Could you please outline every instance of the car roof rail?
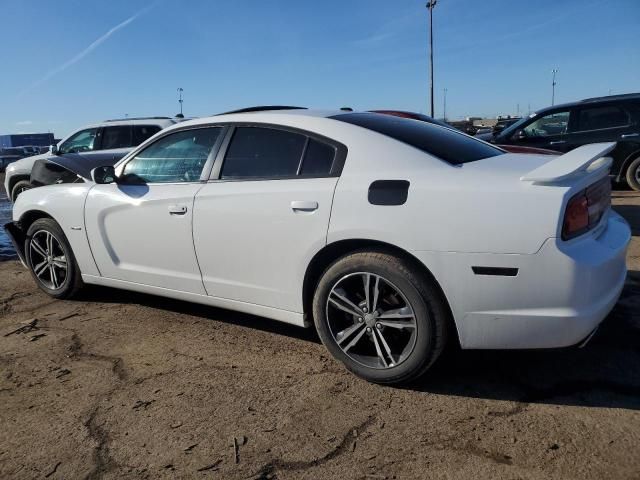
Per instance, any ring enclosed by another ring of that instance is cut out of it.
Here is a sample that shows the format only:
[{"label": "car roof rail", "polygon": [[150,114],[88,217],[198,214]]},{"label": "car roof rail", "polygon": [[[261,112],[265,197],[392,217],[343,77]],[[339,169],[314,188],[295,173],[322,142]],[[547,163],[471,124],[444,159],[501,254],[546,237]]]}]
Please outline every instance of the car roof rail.
[{"label": "car roof rail", "polygon": [[132,121],[133,120],[171,120],[171,117],[161,116],[154,116],[150,117],[131,117],[119,119],[112,119],[104,120],[105,124],[107,122]]},{"label": "car roof rail", "polygon": [[627,94],[621,94],[604,96],[598,97],[594,97],[581,100],[579,103],[586,103],[600,101],[613,100],[633,98],[635,97],[640,98],[640,93],[631,93]]},{"label": "car roof rail", "polygon": [[296,110],[307,109],[307,107],[289,106],[269,105],[271,106],[257,106],[244,108],[230,111],[217,114],[215,115],[222,115],[240,113],[245,113],[266,111],[283,110]]}]

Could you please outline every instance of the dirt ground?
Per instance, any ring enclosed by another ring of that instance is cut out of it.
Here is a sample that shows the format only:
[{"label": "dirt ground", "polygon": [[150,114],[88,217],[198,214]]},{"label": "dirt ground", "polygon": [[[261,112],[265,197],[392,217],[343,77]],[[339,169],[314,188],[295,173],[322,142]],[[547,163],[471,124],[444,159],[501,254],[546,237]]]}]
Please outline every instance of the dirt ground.
[{"label": "dirt ground", "polygon": [[635,237],[629,253],[630,276],[620,302],[589,345],[585,349],[527,352],[450,352],[427,377],[411,387],[393,388],[369,384],[352,376],[327,354],[312,332],[247,315],[117,290],[91,289],[78,301],[54,301],[38,291],[29,275],[15,260],[0,264],[0,478],[95,479],[99,478],[334,479],[508,478],[547,479],[640,479],[640,195],[629,192],[616,193],[615,207],[633,223]]}]

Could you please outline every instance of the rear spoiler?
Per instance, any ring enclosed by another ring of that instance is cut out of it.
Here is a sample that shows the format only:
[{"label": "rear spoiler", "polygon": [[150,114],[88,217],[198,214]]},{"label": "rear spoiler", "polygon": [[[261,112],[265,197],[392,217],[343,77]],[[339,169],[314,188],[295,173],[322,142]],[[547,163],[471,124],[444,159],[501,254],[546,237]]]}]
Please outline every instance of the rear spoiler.
[{"label": "rear spoiler", "polygon": [[612,162],[611,158],[604,156],[613,150],[616,146],[616,142],[607,142],[605,143],[596,143],[584,145],[558,157],[522,176],[520,180],[541,183],[556,183],[586,171],[592,171],[609,168]]}]

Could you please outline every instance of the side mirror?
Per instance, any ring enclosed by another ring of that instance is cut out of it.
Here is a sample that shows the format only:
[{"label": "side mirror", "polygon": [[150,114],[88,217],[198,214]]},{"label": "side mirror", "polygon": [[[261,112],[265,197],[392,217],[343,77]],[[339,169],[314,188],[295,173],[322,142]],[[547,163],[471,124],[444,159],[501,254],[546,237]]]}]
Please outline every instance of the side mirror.
[{"label": "side mirror", "polygon": [[56,144],[52,144],[50,147],[50,153],[54,155],[57,155],[58,153],[58,148]]},{"label": "side mirror", "polygon": [[517,140],[523,140],[527,138],[527,136],[524,130],[520,129],[519,128],[514,134],[513,138]]},{"label": "side mirror", "polygon": [[116,178],[115,170],[113,166],[103,166],[101,167],[97,167],[91,170],[91,177],[93,181],[97,184],[108,184],[116,182]]}]

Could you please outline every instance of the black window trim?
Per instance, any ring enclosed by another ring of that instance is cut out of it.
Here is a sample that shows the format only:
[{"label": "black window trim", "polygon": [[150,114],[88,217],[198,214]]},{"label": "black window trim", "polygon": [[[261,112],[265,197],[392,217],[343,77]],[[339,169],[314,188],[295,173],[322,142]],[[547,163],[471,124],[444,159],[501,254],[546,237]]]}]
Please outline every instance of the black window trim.
[{"label": "black window trim", "polygon": [[[145,182],[144,185],[181,185],[199,183],[205,183],[209,178],[218,154],[222,145],[227,138],[228,134],[228,125],[222,124],[207,124],[201,125],[187,126],[164,132],[152,142],[147,144],[142,148],[136,148],[125,161],[117,165],[116,172],[116,176],[122,176],[127,164],[147,149],[157,142],[170,135],[181,132],[191,130],[199,130],[209,128],[221,128],[221,132],[217,139],[208,156],[199,179],[189,182]],[[146,144],[145,140],[141,145]]]},{"label": "black window trim", "polygon": [[[317,133],[295,127],[277,124],[254,122],[230,122],[225,124],[229,129],[223,143],[217,153],[211,174],[208,180],[210,182],[264,181],[279,180],[288,180],[322,178],[335,178],[341,175],[346,159],[348,151],[347,147],[343,144],[330,138]],[[296,175],[280,176],[264,176],[233,178],[221,178],[222,169],[225,157],[236,129],[240,127],[248,127],[261,128],[284,131],[304,136],[306,137],[305,144],[301,156]],[[329,174],[299,174],[302,168],[304,159],[310,138],[324,144],[331,146],[335,149],[335,153],[333,163]]]}]

